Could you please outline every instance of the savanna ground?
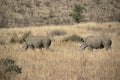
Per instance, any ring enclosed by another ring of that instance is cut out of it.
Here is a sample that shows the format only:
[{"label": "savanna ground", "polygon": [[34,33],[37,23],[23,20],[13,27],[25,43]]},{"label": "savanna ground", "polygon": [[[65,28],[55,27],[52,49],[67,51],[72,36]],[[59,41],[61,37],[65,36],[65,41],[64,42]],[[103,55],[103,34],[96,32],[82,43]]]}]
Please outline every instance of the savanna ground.
[{"label": "savanna ground", "polygon": [[[7,35],[11,33],[15,33],[18,35],[20,35],[27,31],[31,31],[34,35],[46,35],[50,32],[57,29],[66,31],[68,35],[57,36],[51,37],[52,39],[52,43],[49,50],[42,49],[37,49],[33,50],[29,49],[26,51],[22,51],[21,48],[21,44],[18,43],[14,44],[10,44],[0,45],[0,59],[4,58],[9,57],[15,60],[17,65],[18,65],[23,68],[22,69],[22,73],[12,78],[14,79],[11,80],[120,80],[120,23],[115,22],[98,24],[99,23],[94,23],[90,22],[92,23],[84,23],[72,25],[58,26],[50,26],[36,27],[18,28],[0,29],[0,35],[3,36]],[[89,35],[95,35],[104,34],[109,36],[112,40],[112,49],[107,51],[105,49],[101,49],[95,50],[92,52],[87,49],[82,52],[79,51],[80,43],[72,42],[71,41],[65,42],[60,41],[67,36],[72,35],[72,34],[76,34],[85,37]]]}]

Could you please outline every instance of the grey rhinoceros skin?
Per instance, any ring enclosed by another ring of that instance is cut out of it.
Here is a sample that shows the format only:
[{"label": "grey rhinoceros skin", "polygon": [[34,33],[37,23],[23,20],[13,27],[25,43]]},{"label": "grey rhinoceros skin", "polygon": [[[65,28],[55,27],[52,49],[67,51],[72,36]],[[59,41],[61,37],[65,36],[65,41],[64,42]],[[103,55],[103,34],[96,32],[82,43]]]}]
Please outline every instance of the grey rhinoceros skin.
[{"label": "grey rhinoceros skin", "polygon": [[47,36],[30,36],[26,38],[24,43],[23,44],[22,48],[25,50],[29,49],[27,48],[33,48],[31,49],[38,48],[44,48],[48,49],[51,44],[51,39]]},{"label": "grey rhinoceros skin", "polygon": [[82,51],[83,51],[87,46],[89,50],[98,49],[106,48],[106,50],[110,49],[111,47],[112,41],[109,37],[105,36],[89,36],[85,38],[85,40],[84,38],[80,47],[81,52]]}]

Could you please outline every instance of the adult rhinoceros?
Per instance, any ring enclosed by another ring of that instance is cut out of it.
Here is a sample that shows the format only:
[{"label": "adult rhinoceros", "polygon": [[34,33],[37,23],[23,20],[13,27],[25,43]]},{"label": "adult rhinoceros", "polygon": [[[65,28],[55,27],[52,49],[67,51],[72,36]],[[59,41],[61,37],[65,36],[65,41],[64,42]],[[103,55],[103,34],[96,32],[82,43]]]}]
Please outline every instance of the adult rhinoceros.
[{"label": "adult rhinoceros", "polygon": [[81,41],[82,43],[80,47],[80,50],[84,50],[87,46],[89,50],[98,49],[106,48],[108,50],[110,48],[111,48],[112,41],[109,37],[105,36],[97,36],[91,35],[93,36],[89,36],[81,40],[83,41]]}]

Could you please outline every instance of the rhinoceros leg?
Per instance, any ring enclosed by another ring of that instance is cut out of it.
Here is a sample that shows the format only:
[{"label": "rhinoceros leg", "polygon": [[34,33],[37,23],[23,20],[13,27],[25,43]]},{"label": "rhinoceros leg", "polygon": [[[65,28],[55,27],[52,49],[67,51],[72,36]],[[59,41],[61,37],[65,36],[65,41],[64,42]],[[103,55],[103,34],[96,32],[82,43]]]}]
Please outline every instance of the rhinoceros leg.
[{"label": "rhinoceros leg", "polygon": [[88,50],[93,51],[93,48],[92,47],[88,47]]},{"label": "rhinoceros leg", "polygon": [[105,47],[106,50],[110,50],[111,49],[111,45],[110,47]]},{"label": "rhinoceros leg", "polygon": [[83,43],[80,47],[80,51],[83,51],[86,47]]},{"label": "rhinoceros leg", "polygon": [[23,44],[22,48],[23,48],[25,52],[27,50],[29,46],[27,44]]},{"label": "rhinoceros leg", "polygon": [[105,49],[107,50],[111,49],[111,47],[112,41],[107,41],[109,42],[104,42],[103,44]]},{"label": "rhinoceros leg", "polygon": [[28,47],[34,50],[35,49],[34,45],[31,45]]}]

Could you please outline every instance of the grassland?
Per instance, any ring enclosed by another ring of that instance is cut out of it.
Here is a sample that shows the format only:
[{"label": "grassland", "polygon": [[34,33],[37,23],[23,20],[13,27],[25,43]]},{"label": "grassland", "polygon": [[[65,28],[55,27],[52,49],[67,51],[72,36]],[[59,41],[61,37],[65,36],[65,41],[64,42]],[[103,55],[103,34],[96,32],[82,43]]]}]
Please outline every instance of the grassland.
[{"label": "grassland", "polygon": [[[49,26],[45,26],[41,27],[33,26],[25,28],[14,28],[4,29],[0,29],[0,36],[7,36],[11,33],[15,33],[20,36],[22,34],[27,31],[31,31],[34,35],[48,35],[48,33],[52,31],[57,29],[66,31],[68,35],[56,36],[51,37],[52,41],[53,41],[51,46],[49,50],[41,49],[37,49],[33,50],[29,49],[27,51],[23,51],[19,48],[21,48],[21,44],[18,43],[14,44],[8,44],[0,45],[0,59],[4,58],[9,57],[15,60],[17,65],[18,65],[23,68],[22,69],[22,73],[11,79],[14,80],[120,80],[120,23],[115,22],[107,23],[96,23],[93,22],[89,23],[82,23],[73,25],[57,26],[53,25]],[[112,49],[108,51],[104,50],[106,49],[101,49],[95,50],[92,52],[88,50],[87,49],[82,52],[79,51],[79,49],[80,43],[72,42],[71,41],[67,42],[61,42],[61,40],[67,36],[71,35],[73,34],[77,34],[83,37],[85,37],[89,35],[95,35],[104,34],[109,36],[112,40]]]}]

